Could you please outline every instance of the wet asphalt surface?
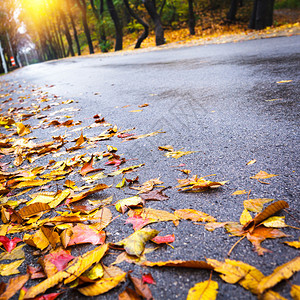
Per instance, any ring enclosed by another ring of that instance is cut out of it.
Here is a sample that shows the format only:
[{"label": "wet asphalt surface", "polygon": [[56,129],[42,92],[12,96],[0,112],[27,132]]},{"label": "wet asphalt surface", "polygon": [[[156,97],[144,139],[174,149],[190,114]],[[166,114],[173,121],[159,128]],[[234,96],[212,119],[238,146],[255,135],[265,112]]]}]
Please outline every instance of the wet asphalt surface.
[{"label": "wet asphalt surface", "polygon": [[[55,95],[64,100],[75,99],[69,106],[81,110],[70,113],[74,121],[83,121],[80,126],[92,124],[94,114],[101,114],[107,121],[121,129],[136,128],[134,132],[140,134],[161,130],[165,132],[156,136],[122,143],[116,137],[108,141],[99,142],[99,147],[83,151],[91,153],[105,150],[107,144],[117,147],[119,153],[129,160],[124,166],[145,163],[138,171],[125,177],[133,178],[138,174],[140,183],[159,176],[166,186],[177,186],[177,178],[185,178],[177,166],[182,163],[186,164],[185,168],[200,176],[216,174],[213,178],[219,181],[230,180],[225,186],[208,193],[181,193],[173,188],[166,191],[170,199],[162,202],[148,201],[146,207],[168,210],[188,208],[200,210],[213,216],[219,221],[239,221],[247,195],[231,196],[235,190],[251,190],[250,198],[273,198],[287,201],[290,206],[290,213],[299,220],[299,154],[300,36],[294,36],[226,44],[190,47],[147,52],[121,53],[110,56],[97,55],[79,58],[73,58],[28,66],[1,78],[17,88],[19,83],[25,88],[24,94],[28,93],[28,86],[34,85],[49,93],[49,97]],[[222,227],[211,232],[189,221],[181,221],[177,228],[170,221],[147,226],[160,230],[160,235],[175,234],[174,249],[166,245],[147,255],[148,260],[202,260],[209,258],[223,260],[238,238],[229,236]],[[145,268],[124,262],[119,265],[124,271],[133,270],[133,275],[140,276],[141,272],[151,272],[157,284],[150,287],[155,299],[185,299],[190,288],[197,282],[208,280],[210,271],[173,268]],[[283,231],[292,237],[264,241],[261,246],[274,251],[261,256],[254,252],[251,243],[245,239],[238,244],[229,258],[243,261],[256,267],[266,275],[270,274],[276,267],[299,255],[299,251],[281,242],[299,239],[299,230],[284,227]],[[211,278],[219,283],[218,299],[256,299],[253,295],[240,286],[224,283],[215,272]],[[123,225],[128,216],[124,215],[112,223],[107,229],[109,242],[121,240],[133,232],[131,224]],[[199,151],[178,159],[166,158],[156,147],[170,144],[176,149]],[[116,199],[128,197],[135,192],[127,188],[120,190],[114,188],[90,197],[90,199],[104,198],[113,194]],[[280,283],[273,289],[290,300],[290,284],[300,284],[300,277],[298,273],[287,282]],[[272,184],[266,185],[249,178],[261,170],[280,176],[265,180]],[[64,134],[65,128],[56,131],[38,129],[32,134],[40,140],[48,140],[50,135]],[[103,299],[116,299],[118,294],[125,286],[121,286],[96,298]],[[66,292],[61,299],[84,299],[76,290]],[[91,137],[101,133],[105,128],[95,128],[84,131],[84,135]],[[278,215],[285,215],[287,224],[299,227],[299,223],[286,213],[282,212]],[[114,178],[105,178],[102,182],[115,185],[121,180],[121,176]],[[141,112],[129,112],[144,103],[150,104]],[[80,246],[73,250],[73,255],[79,255],[81,251],[85,252],[86,248]],[[112,255],[102,260],[107,264],[112,263],[117,255]],[[69,132],[68,141],[79,136],[79,132]],[[46,164],[52,155],[37,161],[41,165]],[[78,174],[71,179],[84,184]],[[245,166],[251,159],[258,160],[254,165]],[[283,80],[293,80],[286,83],[276,83]],[[35,124],[36,120],[29,121],[25,124]],[[28,247],[28,260],[32,250]],[[3,110],[10,107],[2,105]],[[48,112],[55,112],[54,107]],[[57,183],[62,185],[64,180]]]}]

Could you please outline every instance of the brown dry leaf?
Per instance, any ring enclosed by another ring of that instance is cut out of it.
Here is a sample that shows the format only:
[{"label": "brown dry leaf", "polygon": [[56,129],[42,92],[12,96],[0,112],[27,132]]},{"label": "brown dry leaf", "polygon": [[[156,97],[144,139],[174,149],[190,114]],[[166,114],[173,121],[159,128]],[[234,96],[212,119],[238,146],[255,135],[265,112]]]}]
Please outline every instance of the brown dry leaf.
[{"label": "brown dry leaf", "polygon": [[157,148],[161,151],[168,151],[173,152],[174,150],[173,146],[169,145],[165,145],[167,146],[160,146]]},{"label": "brown dry leaf", "polygon": [[128,276],[132,283],[133,283],[135,290],[137,293],[139,295],[143,297],[143,299],[150,300],[154,299],[153,298],[151,291],[148,285],[144,283],[143,283],[142,279],[135,277],[134,277],[129,274]]},{"label": "brown dry leaf", "polygon": [[36,203],[30,204],[29,205],[22,208],[18,211],[19,215],[23,218],[26,218],[31,217],[40,213],[43,212],[49,211],[51,209],[49,205],[45,203],[37,202]]},{"label": "brown dry leaf", "polygon": [[158,262],[145,261],[142,265],[150,267],[156,267],[154,266],[163,267],[180,267],[185,268],[204,269],[212,270],[214,269],[213,265],[210,264],[204,261],[191,261],[173,260],[169,260],[171,261],[167,261],[163,262],[162,261]]},{"label": "brown dry leaf", "polygon": [[289,237],[281,231],[277,229],[269,228],[263,226],[259,226],[254,229],[251,233],[249,231],[247,234],[247,239],[252,243],[255,248],[255,251],[259,254],[257,255],[262,255],[267,252],[273,252],[269,250],[264,248],[260,245],[265,239],[270,238],[275,239],[273,238]]},{"label": "brown dry leaf", "polygon": [[208,280],[207,281],[196,283],[189,291],[187,296],[187,300],[214,300],[217,298],[218,288],[218,284],[216,281]]},{"label": "brown dry leaf", "polygon": [[191,209],[179,209],[181,210],[176,210],[174,213],[174,215],[180,218],[180,219],[191,220],[195,222],[215,222],[216,220],[215,218],[203,212]]},{"label": "brown dry leaf", "polygon": [[105,184],[99,184],[97,185],[91,189],[85,192],[80,193],[76,195],[72,196],[71,200],[68,202],[71,203],[81,200],[91,194],[101,191],[110,187],[112,187]]},{"label": "brown dry leaf", "polygon": [[267,276],[261,280],[258,286],[258,291],[261,295],[265,290],[271,288],[284,279],[288,279],[296,272],[300,271],[300,257],[297,257],[292,260],[276,268],[273,272],[273,273],[268,276]]},{"label": "brown dry leaf", "polygon": [[147,103],[145,103],[143,104],[137,106],[141,108],[146,107],[150,105]]},{"label": "brown dry leaf", "polygon": [[292,285],[290,294],[292,295],[290,296],[294,299],[292,300],[299,300],[300,298],[300,285]]},{"label": "brown dry leaf", "polygon": [[141,300],[140,296],[133,290],[131,288],[127,287],[126,288],[123,292],[122,291],[119,295],[118,300]]},{"label": "brown dry leaf", "polygon": [[105,244],[90,251],[81,256],[76,258],[71,262],[67,268],[59,272],[43,281],[35,286],[29,288],[24,297],[24,299],[28,299],[33,298],[39,294],[44,293],[48,289],[54,286],[65,279],[64,284],[68,284],[76,279],[85,271],[94,264],[99,262],[105,254],[108,249],[108,245]]},{"label": "brown dry leaf", "polygon": [[123,274],[115,277],[109,278],[101,279],[90,285],[82,288],[78,288],[79,292],[86,296],[93,297],[91,296],[96,296],[104,293],[112,289],[118,285],[119,283],[125,279],[126,273],[124,272]]},{"label": "brown dry leaf", "polygon": [[268,206],[259,214],[256,217],[246,224],[245,224],[243,228],[245,231],[250,229],[254,227],[269,217],[281,210],[285,208],[288,208],[289,206],[287,202],[283,200],[280,200],[273,203]]},{"label": "brown dry leaf", "polygon": [[4,293],[0,295],[0,299],[3,300],[7,300],[14,296],[24,285],[29,279],[31,275],[27,274],[25,275],[21,275],[11,278],[8,283],[7,287]]},{"label": "brown dry leaf", "polygon": [[244,204],[244,208],[250,211],[260,213],[263,208],[263,204],[270,202],[275,200],[276,199],[262,198],[256,198],[258,199],[253,199],[245,200],[243,204]]},{"label": "brown dry leaf", "polygon": [[168,196],[163,193],[164,188],[160,189],[159,189],[151,191],[145,193],[141,193],[140,196],[144,201],[149,200],[157,201],[161,201],[168,200],[169,198]]},{"label": "brown dry leaf", "polygon": [[21,266],[25,259],[21,259],[23,260],[18,260],[13,262],[9,264],[0,264],[0,275],[3,276],[8,276],[20,273],[18,269],[19,266]]}]

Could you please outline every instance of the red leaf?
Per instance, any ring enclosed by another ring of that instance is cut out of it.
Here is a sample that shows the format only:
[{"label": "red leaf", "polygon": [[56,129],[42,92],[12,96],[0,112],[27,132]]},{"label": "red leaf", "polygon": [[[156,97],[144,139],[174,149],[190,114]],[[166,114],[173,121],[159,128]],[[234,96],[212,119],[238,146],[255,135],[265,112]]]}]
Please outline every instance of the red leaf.
[{"label": "red leaf", "polygon": [[81,175],[84,176],[89,173],[91,172],[98,171],[104,170],[102,168],[94,169],[92,165],[93,165],[93,156],[92,156],[89,162],[85,163],[81,169],[80,172]]},{"label": "red leaf", "polygon": [[100,244],[104,244],[105,240],[105,232],[103,231],[99,231],[88,225],[82,224],[77,224],[76,226],[72,228],[73,235],[72,235],[68,245],[69,246],[77,244],[90,243],[94,245]]},{"label": "red leaf", "polygon": [[161,236],[157,236],[151,240],[153,242],[157,244],[170,243],[174,242],[175,241],[175,237],[173,233],[172,235]]},{"label": "red leaf", "polygon": [[10,252],[16,247],[17,243],[22,241],[21,239],[16,237],[11,240],[8,237],[4,236],[0,236],[0,241],[3,245],[7,252]]},{"label": "red leaf", "polygon": [[151,274],[152,273],[147,273],[149,274],[144,274],[142,277],[143,284],[144,283],[152,284],[156,284],[156,283]]},{"label": "red leaf", "polygon": [[74,259],[74,256],[70,255],[68,251],[64,250],[59,251],[61,252],[54,252],[47,255],[48,260],[55,265],[58,271],[60,271],[66,268],[67,265],[70,261]]},{"label": "red leaf", "polygon": [[147,225],[147,224],[152,223],[151,220],[152,219],[145,219],[142,217],[138,215],[135,215],[135,216],[127,218],[126,222],[124,223],[126,224],[130,223],[133,224],[133,228],[135,231],[140,229]]},{"label": "red leaf", "polygon": [[61,293],[50,293],[52,294],[48,294],[40,296],[37,297],[32,299],[33,300],[53,300],[57,298]]},{"label": "red leaf", "polygon": [[28,264],[27,268],[27,272],[30,276],[31,279],[44,278],[47,276],[45,274],[42,267],[41,266],[37,267],[29,266]]}]

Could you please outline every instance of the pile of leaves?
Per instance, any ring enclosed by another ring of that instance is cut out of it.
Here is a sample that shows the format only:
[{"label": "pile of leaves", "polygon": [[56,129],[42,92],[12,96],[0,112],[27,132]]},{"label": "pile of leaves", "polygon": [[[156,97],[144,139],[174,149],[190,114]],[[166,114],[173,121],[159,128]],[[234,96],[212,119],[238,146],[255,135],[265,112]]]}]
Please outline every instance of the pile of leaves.
[{"label": "pile of leaves", "polygon": [[[130,179],[128,174],[143,167],[145,163],[129,165],[126,158],[117,154],[118,148],[106,144],[110,141],[129,142],[136,139],[152,137],[164,132],[160,131],[137,135],[130,133],[132,129],[120,130],[98,114],[93,117],[89,126],[81,127],[81,121],[71,120],[69,115],[59,117],[59,113],[72,113],[78,109],[69,107],[73,100],[63,101],[57,96],[52,97],[36,88],[32,88],[30,96],[18,96],[16,89],[1,95],[0,136],[0,202],[1,214],[0,237],[0,274],[4,280],[0,285],[0,299],[9,299],[19,292],[19,299],[54,299],[69,289],[77,289],[82,295],[90,297],[102,294],[120,285],[125,286],[118,299],[153,299],[149,285],[157,284],[150,273],[144,273],[141,278],[133,276],[130,271],[125,272],[115,265],[124,261],[148,267],[169,267],[205,269],[220,275],[221,279],[230,284],[238,284],[263,299],[285,299],[271,289],[279,282],[290,277],[300,269],[300,259],[296,256],[289,262],[277,267],[274,272],[266,276],[254,267],[241,261],[230,260],[220,261],[208,258],[202,261],[179,260],[152,262],[147,260],[146,254],[167,245],[171,246],[177,237],[172,233],[162,236],[159,231],[148,226],[160,222],[173,222],[174,226],[179,226],[181,221],[186,220],[203,225],[209,232],[221,227],[239,239],[229,251],[228,257],[237,243],[246,238],[252,243],[259,256],[271,251],[260,246],[265,239],[288,237],[281,229],[287,226],[283,216],[273,216],[289,206],[286,201],[270,199],[248,199],[244,201],[244,209],[239,221],[218,222],[215,217],[201,211],[181,207],[173,211],[148,208],[148,201],[168,201],[167,188],[161,178],[152,178],[140,184],[138,175]],[[225,190],[227,181],[209,181],[206,176],[190,175],[191,170],[179,169],[187,178],[178,180],[177,192],[206,192],[212,189]],[[197,283],[188,293],[187,299],[216,299],[219,284],[210,277],[207,281]],[[126,224],[133,225],[133,233],[117,242],[109,242],[107,227],[120,216],[128,213]],[[195,151],[175,151],[169,144],[158,148],[167,152],[166,159],[179,158],[185,155],[192,155]],[[53,132],[63,130],[66,134],[49,137],[43,132],[41,141],[34,137],[34,132],[49,128]],[[113,189],[130,190],[133,195],[119,199],[112,199]],[[265,184],[265,179],[276,176],[262,171],[251,178]],[[96,136],[88,137],[83,133],[98,126],[102,132]],[[103,264],[103,260],[115,253],[119,254],[111,265]],[[292,285],[291,294],[294,299],[299,299],[299,285]],[[290,247],[299,248],[300,241],[286,241]],[[12,90],[13,84],[4,83],[3,91]],[[80,248],[81,254],[74,250],[81,244],[87,243],[88,247]],[[118,184],[109,184],[109,179],[118,177]],[[70,139],[66,131],[77,135],[76,139]],[[25,262],[25,249],[32,255]],[[236,191],[234,195],[244,195],[247,191]],[[56,288],[56,292],[47,294],[49,288]],[[98,151],[100,146],[106,145],[106,151]],[[48,162],[40,166],[40,160]],[[263,208],[268,201],[273,203]],[[26,271],[21,274],[19,268]],[[76,182],[71,178],[79,178]],[[87,153],[91,149],[96,151]],[[54,106],[55,111],[50,113]],[[30,102],[29,106],[23,105]]]}]

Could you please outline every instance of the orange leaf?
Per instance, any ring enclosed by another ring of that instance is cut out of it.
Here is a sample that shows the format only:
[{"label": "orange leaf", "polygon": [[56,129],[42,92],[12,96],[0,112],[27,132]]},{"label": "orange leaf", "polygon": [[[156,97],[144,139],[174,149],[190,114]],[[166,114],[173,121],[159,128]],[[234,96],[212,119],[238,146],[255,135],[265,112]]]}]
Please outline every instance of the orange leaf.
[{"label": "orange leaf", "polygon": [[90,160],[91,161],[86,162],[81,169],[80,172],[81,175],[84,176],[87,174],[91,172],[103,170],[102,168],[95,169],[92,167],[93,163],[93,155]]},{"label": "orange leaf", "polygon": [[8,285],[5,291],[0,297],[1,300],[7,300],[14,296],[24,285],[29,279],[30,275],[28,274],[24,275],[21,275],[10,279],[8,283]]},{"label": "orange leaf", "polygon": [[30,217],[40,213],[41,212],[47,211],[51,209],[49,205],[47,203],[37,202],[32,204],[31,204],[20,209],[18,212],[22,218]]},{"label": "orange leaf", "polygon": [[214,269],[211,265],[203,261],[191,261],[173,260],[174,261],[170,260],[170,261],[161,262],[163,261],[158,262],[145,261],[142,265],[152,267],[158,266],[161,267],[181,267],[186,268],[205,269],[210,269],[210,270]]}]

